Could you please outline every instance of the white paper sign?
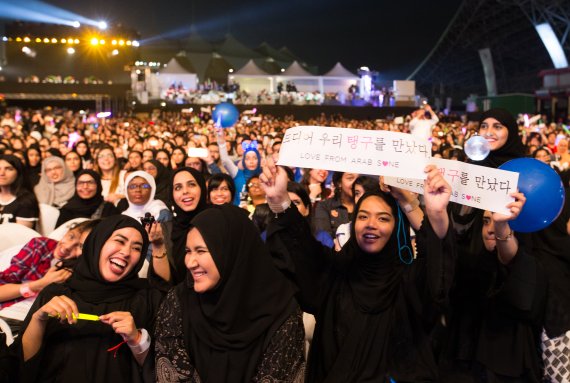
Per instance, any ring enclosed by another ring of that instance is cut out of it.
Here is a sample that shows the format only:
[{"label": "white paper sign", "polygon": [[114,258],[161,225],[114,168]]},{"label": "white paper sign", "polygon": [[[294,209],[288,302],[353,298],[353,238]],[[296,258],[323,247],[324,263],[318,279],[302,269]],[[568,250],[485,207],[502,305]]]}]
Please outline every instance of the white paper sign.
[{"label": "white paper sign", "polygon": [[[451,201],[461,204],[508,215],[512,214],[505,206],[515,200],[509,195],[517,190],[519,173],[469,164],[462,162],[436,158],[432,158],[430,162],[436,165],[444,177],[451,186],[452,190]],[[398,177],[384,177],[384,182],[388,185],[423,194],[423,180]]]},{"label": "white paper sign", "polygon": [[349,172],[364,174],[400,176],[421,179],[425,179],[424,168],[428,163],[431,157],[431,143],[406,133],[316,126],[299,126],[287,130],[283,139],[278,162],[279,165]]}]

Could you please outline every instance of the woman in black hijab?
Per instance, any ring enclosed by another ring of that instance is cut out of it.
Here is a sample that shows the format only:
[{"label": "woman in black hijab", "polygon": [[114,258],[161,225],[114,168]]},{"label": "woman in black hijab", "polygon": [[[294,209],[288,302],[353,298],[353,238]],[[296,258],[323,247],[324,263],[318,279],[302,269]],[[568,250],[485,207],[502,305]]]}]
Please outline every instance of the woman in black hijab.
[{"label": "woman in black hijab", "polygon": [[453,239],[446,210],[451,190],[435,166],[426,167],[425,200],[427,213],[417,233],[418,257],[413,259],[409,237],[409,225],[394,198],[381,192],[364,194],[355,207],[351,238],[338,254],[315,241],[306,222],[289,200],[286,189],[287,178],[284,170],[273,165],[270,158],[261,178],[271,209],[278,217],[268,228],[267,242],[277,265],[291,280],[299,290],[297,297],[303,310],[316,316],[316,326],[308,361],[306,382],[390,382],[390,378],[398,382],[437,382],[437,368],[428,332],[433,328],[438,307],[446,302],[454,262]]},{"label": "woman in black hijab", "polygon": [[[151,329],[161,296],[158,291],[150,288],[146,279],[139,279],[138,273],[142,267],[149,243],[147,234],[139,222],[128,216],[116,215],[103,220],[88,236],[83,247],[83,252],[71,277],[65,284],[53,284],[42,290],[31,309],[22,327],[21,354],[22,361],[21,378],[23,382],[49,381],[72,382],[137,382],[142,380],[141,367],[146,359],[152,362],[153,358],[146,358],[150,344],[148,333],[145,329]],[[78,313],[95,315],[96,320],[74,319]]]},{"label": "woman in black hijab", "polygon": [[84,218],[95,219],[104,218],[112,215],[119,214],[118,209],[111,203],[104,201],[102,194],[101,176],[93,170],[81,170],[76,177],[75,186],[76,190],[74,196],[60,209],[60,213],[56,225],[58,227],[68,221],[77,218]]},{"label": "woman in black hijab", "polygon": [[155,334],[156,340],[156,382],[171,382],[175,376],[178,381],[231,383],[259,381],[301,382],[304,372],[303,349],[304,332],[300,311],[295,301],[293,288],[272,264],[269,252],[261,240],[258,232],[243,209],[227,204],[210,208],[195,217],[187,237],[185,262],[188,272],[186,280],[171,291],[159,310]]},{"label": "woman in black hijab", "polygon": [[41,151],[38,145],[32,145],[25,151],[26,167],[26,172],[29,182],[30,187],[37,185],[40,179],[42,164]]},{"label": "woman in black hijab", "polygon": [[172,280],[173,284],[177,284],[185,280],[187,272],[184,262],[186,238],[192,219],[199,213],[207,207],[207,190],[204,179],[200,173],[192,168],[184,167],[176,170],[173,174],[171,182],[172,188],[172,199],[173,222],[171,238],[172,240],[173,260],[171,262],[174,268],[171,273]]},{"label": "woman in black hijab", "polygon": [[165,204],[169,204],[170,195],[170,186],[171,174],[172,170],[170,168],[166,168],[160,161],[154,159],[147,161],[143,164],[143,170],[150,174],[154,177],[156,186],[155,199],[162,200]]}]

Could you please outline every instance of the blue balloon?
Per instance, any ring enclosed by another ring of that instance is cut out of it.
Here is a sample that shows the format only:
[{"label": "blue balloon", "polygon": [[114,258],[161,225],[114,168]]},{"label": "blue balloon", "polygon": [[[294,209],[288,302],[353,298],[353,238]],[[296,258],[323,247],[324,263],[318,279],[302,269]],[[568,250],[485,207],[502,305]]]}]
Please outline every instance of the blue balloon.
[{"label": "blue balloon", "polygon": [[516,172],[520,173],[518,184],[519,191],[523,193],[527,200],[519,216],[514,220],[509,222],[509,226],[515,231],[522,232],[533,232],[541,230],[551,224],[560,214],[564,205],[565,197],[565,192],[563,184],[558,174],[548,165],[540,161],[529,158],[518,158],[507,162],[500,166],[499,169]]},{"label": "blue balloon", "polygon": [[239,117],[239,112],[235,106],[230,103],[224,102],[217,105],[214,109],[212,115],[213,121],[219,126],[226,128],[231,127],[238,121]]}]

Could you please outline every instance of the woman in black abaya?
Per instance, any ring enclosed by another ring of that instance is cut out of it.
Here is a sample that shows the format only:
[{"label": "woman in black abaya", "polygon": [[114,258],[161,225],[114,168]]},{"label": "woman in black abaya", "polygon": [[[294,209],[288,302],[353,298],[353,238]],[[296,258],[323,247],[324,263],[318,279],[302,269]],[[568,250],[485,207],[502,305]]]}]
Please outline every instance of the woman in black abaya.
[{"label": "woman in black abaya", "polygon": [[173,220],[171,237],[172,241],[172,248],[173,260],[170,261],[174,268],[171,272],[171,279],[174,285],[175,285],[185,280],[187,271],[184,263],[186,236],[191,225],[192,219],[199,213],[207,207],[207,189],[204,179],[200,173],[193,168],[183,167],[174,172],[172,176],[171,183]]},{"label": "woman in black abaya", "polygon": [[[103,220],[86,239],[81,256],[71,278],[64,284],[53,284],[42,290],[31,309],[22,328],[23,335],[19,344],[21,355],[21,381],[28,382],[56,381],[61,382],[142,382],[142,369],[145,359],[152,363],[153,357],[146,358],[151,343],[146,329],[152,329],[155,312],[162,295],[148,286],[148,282],[137,275],[143,264],[148,242],[148,235],[137,221],[128,216],[116,215]],[[99,316],[99,321],[77,320],[71,315],[79,312]]]},{"label": "woman in black abaya", "polygon": [[186,280],[171,291],[159,310],[155,332],[156,342],[156,382],[184,381],[189,382],[217,382],[232,383],[257,381],[278,382],[302,382],[304,377],[303,341],[304,335],[301,313],[295,300],[293,288],[273,265],[269,253],[252,222],[247,217],[247,213],[240,208],[226,204],[207,209],[195,217],[187,237],[185,262],[188,272]]},{"label": "woman in black abaya", "polygon": [[[434,166],[428,167],[425,189],[426,214],[417,233],[419,256],[413,260],[408,236],[409,228],[407,221],[394,198],[381,192],[364,194],[356,205],[350,239],[338,254],[323,247],[312,237],[309,228],[297,209],[291,206],[286,189],[287,178],[284,170],[273,165],[270,158],[261,177],[271,209],[280,216],[268,227],[267,242],[277,265],[299,289],[297,297],[303,310],[316,315],[316,327],[309,355],[306,382],[390,382],[391,378],[399,382],[438,382],[436,362],[431,350],[429,331],[433,326],[439,307],[445,304],[452,277],[454,261],[453,240],[446,209],[452,190]],[[417,211],[417,207],[408,210],[408,215]]]}]

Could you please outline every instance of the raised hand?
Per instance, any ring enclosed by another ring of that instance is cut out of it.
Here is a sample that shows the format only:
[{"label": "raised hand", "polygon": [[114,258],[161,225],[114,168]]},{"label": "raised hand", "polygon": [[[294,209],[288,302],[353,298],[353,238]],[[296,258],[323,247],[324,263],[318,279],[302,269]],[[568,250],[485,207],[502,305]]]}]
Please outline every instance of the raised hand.
[{"label": "raised hand", "polygon": [[435,165],[428,165],[424,170],[427,175],[427,177],[424,183],[424,197],[426,209],[427,211],[440,212],[445,211],[449,202],[451,194],[451,188],[450,186],[441,174]]},{"label": "raised hand", "polygon": [[288,178],[285,170],[275,164],[272,157],[268,156],[262,173],[260,176],[260,180],[270,206],[280,204],[289,200],[287,189]]},{"label": "raised hand", "polygon": [[511,193],[510,195],[515,198],[515,201],[510,203],[506,206],[511,211],[511,215],[506,215],[494,212],[492,216],[494,222],[499,223],[511,221],[517,218],[520,214],[526,202],[526,198],[523,193],[516,191],[518,192]]}]

